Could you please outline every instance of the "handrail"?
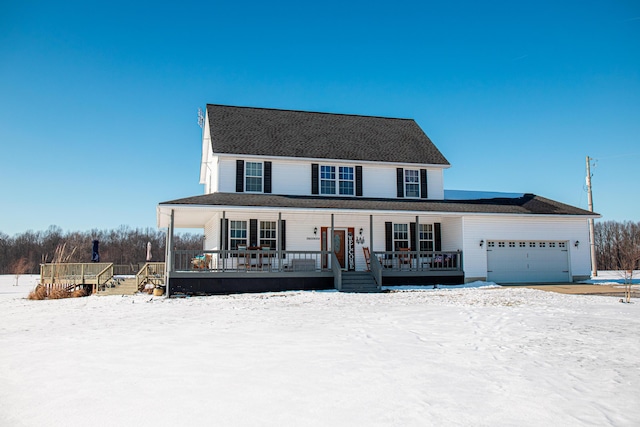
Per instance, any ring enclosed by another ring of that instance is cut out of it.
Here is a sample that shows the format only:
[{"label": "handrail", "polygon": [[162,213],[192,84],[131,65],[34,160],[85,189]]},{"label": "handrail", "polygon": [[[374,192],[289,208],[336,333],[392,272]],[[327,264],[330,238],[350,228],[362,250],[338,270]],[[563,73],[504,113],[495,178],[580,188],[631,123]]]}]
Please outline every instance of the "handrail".
[{"label": "handrail", "polygon": [[107,267],[102,270],[97,276],[96,284],[95,284],[93,292],[94,294],[98,288],[99,290],[102,284],[103,285],[114,276],[114,270],[113,263],[110,263]]},{"label": "handrail", "polygon": [[370,266],[372,275],[374,279],[374,280],[379,288],[382,286],[382,266],[378,258],[379,257],[373,256],[371,257],[370,258]]},{"label": "handrail", "polygon": [[164,281],[165,266],[165,262],[148,262],[136,273],[136,287],[140,290],[142,285],[145,285],[151,281],[162,279]]},{"label": "handrail", "polygon": [[342,269],[339,262],[335,252],[331,251],[331,268],[333,272],[334,276],[334,286],[336,290],[341,291],[342,289]]}]

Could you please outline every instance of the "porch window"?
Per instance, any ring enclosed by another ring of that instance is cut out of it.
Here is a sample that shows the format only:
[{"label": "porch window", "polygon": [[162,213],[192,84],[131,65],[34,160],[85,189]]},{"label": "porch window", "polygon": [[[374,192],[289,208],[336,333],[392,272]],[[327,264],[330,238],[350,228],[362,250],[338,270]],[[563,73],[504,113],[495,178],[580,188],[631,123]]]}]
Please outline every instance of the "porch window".
[{"label": "porch window", "polygon": [[320,166],[320,194],[329,194],[354,195],[355,181],[354,167],[346,166],[339,166],[336,175],[336,166],[323,165],[325,166]]},{"label": "porch window", "polygon": [[434,251],[433,225],[432,224],[419,224],[419,227],[420,251]]},{"label": "porch window", "polygon": [[404,171],[405,175],[405,197],[420,198],[420,181],[419,170],[410,170],[408,169]]},{"label": "porch window", "polygon": [[276,229],[276,221],[260,221],[260,228],[259,235],[260,237],[259,242],[261,247],[268,245],[272,250],[276,250],[276,242],[277,238]]},{"label": "porch window", "polygon": [[408,224],[393,224],[393,232],[394,250],[396,251],[402,248],[409,248],[409,239]]},{"label": "porch window", "polygon": [[247,221],[230,221],[230,228],[229,232],[230,238],[230,250],[237,250],[239,245],[247,246]]},{"label": "porch window", "polygon": [[250,192],[263,192],[263,166],[261,162],[246,162],[245,175],[245,191]]}]

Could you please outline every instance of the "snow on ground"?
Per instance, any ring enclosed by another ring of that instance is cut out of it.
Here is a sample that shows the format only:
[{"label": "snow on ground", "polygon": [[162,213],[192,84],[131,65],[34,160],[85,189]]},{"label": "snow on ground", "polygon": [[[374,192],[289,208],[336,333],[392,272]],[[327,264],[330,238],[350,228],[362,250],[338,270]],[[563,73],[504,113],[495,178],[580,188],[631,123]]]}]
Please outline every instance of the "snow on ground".
[{"label": "snow on ground", "polygon": [[[598,275],[593,277],[589,280],[580,282],[580,283],[602,285],[623,285],[628,274],[624,271],[598,271]],[[640,271],[634,269],[631,279],[632,286],[635,288],[640,284]],[[625,286],[619,286],[622,288]]]},{"label": "snow on ground", "polygon": [[621,304],[616,297],[566,295],[523,288],[481,288],[409,290],[376,294],[346,294],[335,292],[290,292],[173,299],[143,295],[128,297],[96,297],[32,302],[24,298],[32,286],[21,277],[19,287],[12,287],[14,276],[0,276],[0,426],[164,426],[187,425],[423,426],[427,425],[632,426],[640,421],[640,339],[640,303]]}]

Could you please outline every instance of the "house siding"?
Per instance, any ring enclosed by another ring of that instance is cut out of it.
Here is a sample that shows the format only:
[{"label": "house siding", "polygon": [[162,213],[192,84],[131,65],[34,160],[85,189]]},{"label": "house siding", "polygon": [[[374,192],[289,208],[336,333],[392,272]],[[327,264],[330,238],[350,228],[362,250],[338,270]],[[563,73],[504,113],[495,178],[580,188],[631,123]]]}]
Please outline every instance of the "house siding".
[{"label": "house siding", "polygon": [[[487,269],[487,240],[507,240],[520,241],[524,240],[539,241],[544,240],[568,242],[570,275],[577,279],[590,275],[590,254],[588,224],[587,219],[581,218],[559,218],[555,217],[535,218],[530,216],[519,218],[497,215],[493,216],[467,216],[463,218],[464,238],[463,243],[465,274],[468,280],[486,279]],[[577,239],[581,242],[578,248],[573,245]],[[481,240],[485,241],[483,247],[478,246]]]},{"label": "house siding", "polygon": [[[282,159],[271,159],[272,165],[272,194],[301,195],[312,195],[311,182],[311,166],[313,162],[322,165],[346,165],[354,167],[362,166],[362,197],[396,198],[396,165],[360,164],[353,162],[321,161],[317,162]],[[209,162],[211,170],[215,176],[210,179],[211,183],[208,193],[215,192],[236,192],[236,160],[241,158],[229,156],[214,156],[215,161]],[[428,199],[444,199],[442,169],[427,169]],[[253,157],[241,157],[245,162],[249,161],[264,162],[265,158]]]}]

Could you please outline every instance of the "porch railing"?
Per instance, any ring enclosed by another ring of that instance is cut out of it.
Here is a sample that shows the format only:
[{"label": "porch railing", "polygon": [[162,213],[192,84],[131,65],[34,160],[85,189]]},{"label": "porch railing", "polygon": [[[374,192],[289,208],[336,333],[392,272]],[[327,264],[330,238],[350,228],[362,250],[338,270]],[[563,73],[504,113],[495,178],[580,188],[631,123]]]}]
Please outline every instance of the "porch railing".
[{"label": "porch railing", "polygon": [[311,271],[320,272],[332,272],[332,259],[330,251],[280,251],[263,249],[251,250],[175,250],[174,255],[174,262],[173,271],[234,272],[305,272]]},{"label": "porch railing", "polygon": [[[382,272],[389,271],[407,271],[418,272],[441,271],[463,271],[461,251],[442,251],[438,252],[426,251],[405,251],[380,251],[372,252],[372,260],[376,259],[379,262]],[[372,261],[372,271],[376,273]]]}]

